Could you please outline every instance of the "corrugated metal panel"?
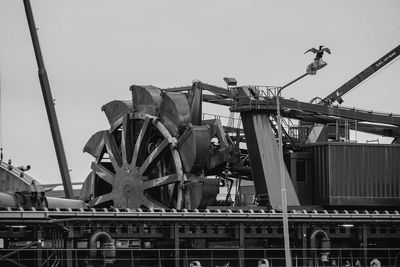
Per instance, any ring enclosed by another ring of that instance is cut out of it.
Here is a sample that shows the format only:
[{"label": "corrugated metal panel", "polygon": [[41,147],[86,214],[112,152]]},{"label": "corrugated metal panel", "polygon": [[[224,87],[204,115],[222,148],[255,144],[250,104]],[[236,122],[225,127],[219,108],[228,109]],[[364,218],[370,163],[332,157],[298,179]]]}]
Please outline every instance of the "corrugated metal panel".
[{"label": "corrugated metal panel", "polygon": [[366,144],[344,143],[325,143],[325,144],[306,145],[303,150],[312,153],[313,177],[313,200],[314,204],[327,205],[365,205],[371,206],[386,205],[391,206],[396,205],[400,205],[400,145],[386,145]]}]

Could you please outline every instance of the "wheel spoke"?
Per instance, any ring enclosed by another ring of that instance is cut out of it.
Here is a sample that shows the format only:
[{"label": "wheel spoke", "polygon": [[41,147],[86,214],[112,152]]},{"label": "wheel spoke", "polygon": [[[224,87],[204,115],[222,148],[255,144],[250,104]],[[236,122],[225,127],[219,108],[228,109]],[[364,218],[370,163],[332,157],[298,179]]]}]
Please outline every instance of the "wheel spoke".
[{"label": "wheel spoke", "polygon": [[98,177],[110,184],[114,184],[113,183],[114,178],[113,180],[114,175],[106,168],[100,164],[96,163],[97,162],[92,162],[92,166],[91,167],[92,169]]},{"label": "wheel spoke", "polygon": [[122,128],[121,137],[121,151],[123,165],[127,163],[126,158],[126,134],[125,134],[127,130],[127,116],[130,116],[128,115],[127,114],[123,116]]},{"label": "wheel spoke", "polygon": [[102,195],[95,198],[91,201],[91,206],[95,206],[109,201],[113,200],[113,195],[112,193],[109,193]]},{"label": "wheel spoke", "polygon": [[133,154],[132,158],[132,162],[133,166],[137,166],[138,157],[141,155],[142,155],[144,149],[145,149],[147,141],[151,128],[151,118],[148,117],[145,119],[135,145]]},{"label": "wheel spoke", "polygon": [[146,159],[143,163],[139,170],[138,175],[141,176],[142,176],[147,173],[147,171],[151,169],[160,159],[163,154],[169,149],[169,144],[170,144],[168,139],[164,139],[152,152]]},{"label": "wheel spoke", "polygon": [[122,159],[124,164],[129,164],[131,160],[132,154],[132,137],[131,122],[129,118],[131,116],[128,114],[126,114],[123,119],[122,131],[121,138],[121,145]]},{"label": "wheel spoke", "polygon": [[122,166],[122,161],[121,156],[119,152],[118,148],[112,135],[108,132],[106,133],[105,134],[105,140],[106,148],[112,164],[115,170]]},{"label": "wheel spoke", "polygon": [[173,183],[179,182],[178,175],[176,174],[172,174],[166,176],[160,177],[147,181],[146,180],[143,184],[144,189],[166,185]]}]

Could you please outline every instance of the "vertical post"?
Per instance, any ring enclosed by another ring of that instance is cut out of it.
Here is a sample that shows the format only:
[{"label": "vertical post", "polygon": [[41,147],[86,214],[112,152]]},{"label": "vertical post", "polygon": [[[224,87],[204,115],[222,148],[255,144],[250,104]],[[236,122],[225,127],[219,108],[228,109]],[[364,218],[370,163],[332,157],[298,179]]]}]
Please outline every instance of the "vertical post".
[{"label": "vertical post", "polygon": [[307,226],[304,222],[302,225],[302,248],[303,246],[302,253],[302,259],[303,257],[302,264],[303,266],[307,266],[307,254],[308,250],[304,249],[307,248]]},{"label": "vertical post", "polygon": [[37,267],[42,267],[42,262],[43,258],[42,251],[42,240],[41,242],[42,234],[42,230],[38,229],[37,232],[36,238],[38,242],[37,243]]},{"label": "vertical post", "polygon": [[308,75],[308,73],[305,73],[297,78],[278,89],[276,100],[277,114],[278,132],[279,158],[280,156],[279,163],[280,167],[281,189],[282,210],[283,224],[284,245],[285,251],[285,257],[286,267],[291,267],[292,265],[290,250],[289,231],[287,209],[286,182],[285,184],[284,165],[283,153],[282,134],[281,117],[280,104],[280,99],[281,91],[285,88]]},{"label": "vertical post", "polygon": [[[60,248],[65,248],[65,250],[61,250],[60,253],[61,258],[66,259],[66,266],[69,267],[77,266],[78,266],[77,262],[78,258],[77,252],[74,248],[74,231],[71,230],[70,232],[66,233],[60,233],[59,237],[62,243],[60,244]],[[68,226],[69,225],[65,226],[68,227]]]},{"label": "vertical post", "polygon": [[363,248],[364,266],[367,266],[368,264],[368,231],[367,224],[363,224],[362,227],[363,227],[362,232],[363,244]]},{"label": "vertical post", "polygon": [[355,138],[356,144],[358,142],[357,137],[357,120],[355,120]]},{"label": "vertical post", "polygon": [[35,54],[38,67],[38,73],[43,96],[50,126],[53,141],[55,149],[59,167],[64,188],[66,198],[74,199],[70,176],[62,141],[61,135],[55,110],[52,94],[50,89],[50,85],[49,81],[42,56],[35,24],[30,3],[30,0],[24,0],[25,10],[30,32]]},{"label": "vertical post", "polygon": [[285,181],[284,170],[283,153],[282,134],[281,123],[280,100],[280,93],[283,88],[283,86],[278,92],[276,99],[277,110],[278,132],[279,153],[280,157],[279,162],[280,167],[281,189],[282,208],[283,226],[283,231],[284,241],[285,257],[286,267],[291,267],[292,265],[290,250],[288,222],[287,207],[286,186]]},{"label": "vertical post", "polygon": [[239,256],[239,267],[245,267],[244,262],[244,246],[245,248],[244,239],[245,241],[244,234],[244,225],[245,224],[241,223],[239,225]]},{"label": "vertical post", "polygon": [[[66,266],[69,267],[73,267],[73,240],[68,236],[65,241],[66,253]],[[78,257],[77,254],[75,252],[75,258],[77,261]],[[78,266],[77,264],[76,266]]]},{"label": "vertical post", "polygon": [[174,229],[173,228],[174,235],[174,239],[175,257],[175,266],[178,267],[180,266],[180,261],[179,244],[179,225],[178,223],[174,223],[173,225]]}]

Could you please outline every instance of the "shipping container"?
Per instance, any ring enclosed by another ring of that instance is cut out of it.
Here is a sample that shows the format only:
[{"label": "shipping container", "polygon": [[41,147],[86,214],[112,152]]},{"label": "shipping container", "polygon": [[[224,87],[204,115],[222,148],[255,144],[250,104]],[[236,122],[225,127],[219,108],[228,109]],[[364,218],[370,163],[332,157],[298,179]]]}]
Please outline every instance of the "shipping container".
[{"label": "shipping container", "polygon": [[306,182],[308,186],[311,186],[312,204],[317,205],[360,206],[400,206],[400,145],[388,144],[362,144],[346,142],[330,142],[328,143],[306,145],[302,148],[302,152],[309,154],[309,158],[306,162],[309,173],[304,174],[307,176]]}]

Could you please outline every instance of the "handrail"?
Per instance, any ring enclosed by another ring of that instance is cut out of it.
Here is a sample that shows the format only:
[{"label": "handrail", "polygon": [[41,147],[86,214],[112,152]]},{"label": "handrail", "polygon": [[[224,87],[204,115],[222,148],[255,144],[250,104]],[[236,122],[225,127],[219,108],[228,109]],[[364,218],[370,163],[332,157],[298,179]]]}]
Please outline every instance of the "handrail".
[{"label": "handrail", "polygon": [[[239,96],[234,99],[238,100],[234,102],[232,106],[234,110],[240,106],[244,106],[248,105],[250,109],[259,109],[263,105],[269,105],[274,104],[270,101],[274,101],[276,97],[258,98],[251,97],[245,96]],[[400,114],[383,112],[352,107],[340,106],[335,106],[328,107],[343,111],[351,111],[366,114],[376,115],[380,116],[384,116],[393,118],[400,119]],[[286,99],[281,97],[281,99],[285,99],[283,100],[288,101],[298,102],[303,104],[310,105],[322,106],[323,105],[312,104],[303,102],[293,99]],[[250,100],[248,101],[241,102],[240,100],[244,100],[242,99],[246,99]],[[283,107],[284,109],[284,105],[280,105]]]}]

